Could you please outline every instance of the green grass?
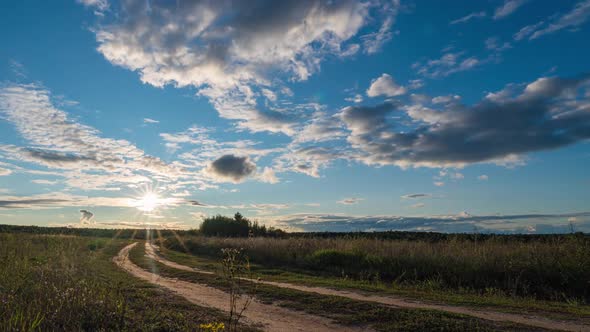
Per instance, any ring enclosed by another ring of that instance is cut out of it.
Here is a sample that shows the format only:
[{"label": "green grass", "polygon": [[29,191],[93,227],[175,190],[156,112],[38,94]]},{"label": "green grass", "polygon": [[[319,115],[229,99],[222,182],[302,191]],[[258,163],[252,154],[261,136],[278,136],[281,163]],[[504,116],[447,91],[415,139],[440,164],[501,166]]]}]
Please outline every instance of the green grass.
[{"label": "green grass", "polygon": [[[252,291],[255,286],[256,298],[265,303],[271,303],[305,312],[330,318],[341,324],[350,325],[370,326],[379,331],[406,331],[410,330],[433,331],[515,331],[540,330],[507,323],[495,323],[471,317],[431,310],[405,309],[397,309],[373,303],[353,300],[335,296],[328,296],[275,287],[261,284],[256,286],[252,283],[244,283],[245,291]],[[143,242],[130,251],[130,260],[143,268],[149,270],[155,266],[159,274],[164,276],[208,285],[226,291],[229,285],[218,275],[209,275],[179,270],[165,266],[145,256],[145,251]],[[208,263],[211,267],[218,266],[214,263]]]},{"label": "green grass", "polygon": [[[541,300],[528,296],[511,296],[492,288],[484,292],[475,292],[469,288],[457,288],[451,289],[443,287],[435,280],[426,280],[422,282],[407,283],[397,282],[387,282],[380,279],[357,279],[346,277],[336,277],[332,275],[295,267],[279,267],[271,265],[252,264],[251,267],[255,277],[260,277],[266,280],[284,282],[314,286],[320,286],[338,289],[350,289],[365,292],[376,292],[380,294],[390,294],[409,298],[467,306],[491,308],[497,311],[521,313],[528,312],[539,315],[547,315],[559,319],[566,319],[579,320],[583,317],[590,317],[590,306],[575,300],[569,301],[553,301]],[[174,250],[165,250],[163,256],[178,263],[216,272],[220,269],[218,259],[212,254],[195,256]],[[191,248],[189,243],[187,248]],[[354,264],[354,260],[349,263]]]},{"label": "green grass", "polygon": [[[72,331],[89,330],[93,331],[108,330],[137,331],[196,331],[201,323],[225,321],[226,315],[218,310],[196,306],[180,297],[141,281],[121,270],[112,262],[112,258],[129,241],[99,238],[55,235],[16,234],[0,234],[0,331]],[[254,330],[244,327],[245,331]]]}]

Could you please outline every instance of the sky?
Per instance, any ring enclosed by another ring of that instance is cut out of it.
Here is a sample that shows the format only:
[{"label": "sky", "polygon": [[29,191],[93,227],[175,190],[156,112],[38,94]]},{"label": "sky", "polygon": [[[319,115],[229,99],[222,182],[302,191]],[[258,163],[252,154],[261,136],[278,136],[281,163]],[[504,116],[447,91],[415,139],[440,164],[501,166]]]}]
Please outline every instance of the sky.
[{"label": "sky", "polygon": [[207,215],[241,213],[252,220],[291,231],[372,231],[395,230],[454,232],[540,233],[590,231],[590,0],[380,1],[183,1],[103,0],[37,1],[24,0],[0,3],[0,207],[0,223],[39,226],[196,228]]}]

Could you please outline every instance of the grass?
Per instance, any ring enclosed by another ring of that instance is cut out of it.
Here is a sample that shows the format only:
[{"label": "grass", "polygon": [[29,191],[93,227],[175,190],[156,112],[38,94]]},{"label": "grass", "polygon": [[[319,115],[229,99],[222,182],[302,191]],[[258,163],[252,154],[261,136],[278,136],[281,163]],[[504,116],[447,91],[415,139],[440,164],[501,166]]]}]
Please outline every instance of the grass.
[{"label": "grass", "polygon": [[[262,284],[244,283],[245,290],[249,291],[256,286],[256,298],[265,303],[271,303],[297,310],[305,311],[310,314],[319,315],[330,318],[341,324],[352,325],[369,326],[379,331],[406,331],[410,330],[433,331],[527,331],[527,327],[506,323],[496,323],[470,317],[431,310],[407,309],[397,309],[369,302],[355,301],[350,299],[334,296],[328,296],[275,287]],[[209,275],[193,272],[183,271],[168,267],[153,260],[146,256],[144,247],[142,243],[131,250],[130,260],[144,269],[151,269],[155,266],[159,274],[167,277],[204,284],[223,290],[228,291],[229,286],[225,280],[218,275]],[[537,331],[540,329],[528,329]]]},{"label": "grass", "polygon": [[[587,284],[590,279],[590,257],[583,252],[590,252],[587,239],[571,236],[547,242],[539,240],[531,242],[516,241],[512,242],[490,240],[483,242],[447,240],[434,242],[367,239],[344,239],[298,238],[276,239],[263,238],[237,239],[197,237],[184,237],[184,247],[178,247],[176,239],[167,238],[164,246],[174,249],[163,253],[168,259],[184,264],[210,270],[218,269],[217,256],[219,247],[243,247],[253,262],[252,269],[256,276],[269,280],[328,287],[353,289],[371,292],[388,293],[408,297],[460,305],[491,307],[498,311],[513,312],[542,312],[558,318],[577,319],[590,316],[590,309],[583,294],[588,291],[588,286],[576,296],[571,289],[576,289],[568,281]],[[353,276],[333,270],[335,266],[352,266],[352,270],[362,271],[362,257],[368,253],[375,257],[386,257],[381,262],[398,258],[404,262],[409,262],[396,278],[384,278],[370,268]],[[548,275],[561,275],[565,283],[552,288],[555,293],[559,286],[572,295],[539,296],[525,291],[524,285]],[[493,277],[504,271],[504,278],[509,279],[510,271],[506,266],[513,266],[514,275],[520,275],[520,286],[512,285],[512,291],[499,287]],[[459,284],[448,282],[447,274],[455,273],[453,280],[466,275],[465,280]],[[476,273],[482,286],[476,287],[468,282]],[[434,268],[438,268],[441,272],[430,272],[430,277],[424,276]],[[185,249],[198,256],[182,254]],[[539,273],[539,276],[529,277],[532,272]],[[523,287],[521,291],[514,291],[514,287]],[[497,271],[487,276],[490,270]]]},{"label": "grass", "polygon": [[[177,296],[134,278],[118,268],[111,260],[128,241],[101,238],[55,235],[0,234],[0,331],[47,331],[54,330],[79,331],[83,330],[160,331],[197,331],[201,324],[224,321],[226,314],[213,309],[196,306]],[[243,326],[244,331],[254,330]]]}]

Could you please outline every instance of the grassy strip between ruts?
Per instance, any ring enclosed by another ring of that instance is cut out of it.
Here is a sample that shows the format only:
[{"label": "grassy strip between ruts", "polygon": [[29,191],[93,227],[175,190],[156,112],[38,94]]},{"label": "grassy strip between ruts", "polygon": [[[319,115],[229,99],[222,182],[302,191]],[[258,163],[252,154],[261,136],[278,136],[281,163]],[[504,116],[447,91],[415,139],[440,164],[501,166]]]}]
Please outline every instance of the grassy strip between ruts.
[{"label": "grassy strip between ruts", "polygon": [[[296,310],[300,310],[310,314],[318,315],[330,318],[340,324],[348,325],[369,326],[379,331],[406,331],[410,330],[433,331],[516,331],[539,331],[539,329],[508,323],[497,323],[466,316],[431,310],[409,309],[400,309],[372,303],[352,300],[335,296],[327,296],[259,284],[256,289],[256,296],[261,302],[271,303]],[[160,275],[167,277],[203,284],[227,291],[227,284],[220,276],[184,271],[168,267],[145,256],[145,246],[141,243],[130,251],[130,259],[142,268],[150,270],[155,267]],[[244,287],[249,291],[256,286],[252,283],[244,283]]]},{"label": "grassy strip between ruts", "polygon": [[[112,258],[128,241],[71,236],[49,235],[0,234],[0,331],[40,331],[61,330],[67,331],[90,330],[94,331],[109,330],[134,331],[198,331],[200,324],[225,321],[226,315],[220,311],[210,308],[197,306],[176,295],[135,278],[120,269],[112,262]],[[243,331],[255,331],[243,325]]]},{"label": "grassy strip between ruts", "polygon": [[[423,286],[419,287],[387,285],[378,281],[365,281],[329,276],[310,275],[308,271],[287,268],[283,269],[263,266],[259,264],[250,264],[254,277],[270,281],[284,282],[309,286],[318,286],[336,289],[355,290],[370,293],[388,294],[422,300],[446,303],[454,305],[463,305],[480,308],[488,308],[492,310],[511,313],[526,313],[567,320],[580,320],[584,317],[590,317],[590,306],[577,303],[546,301],[531,298],[515,297],[494,294],[478,295],[467,290],[463,291],[459,290],[447,291]],[[220,271],[221,267],[219,261],[211,257],[197,256],[173,250],[164,249],[161,253],[164,257],[177,263],[210,271]]]}]

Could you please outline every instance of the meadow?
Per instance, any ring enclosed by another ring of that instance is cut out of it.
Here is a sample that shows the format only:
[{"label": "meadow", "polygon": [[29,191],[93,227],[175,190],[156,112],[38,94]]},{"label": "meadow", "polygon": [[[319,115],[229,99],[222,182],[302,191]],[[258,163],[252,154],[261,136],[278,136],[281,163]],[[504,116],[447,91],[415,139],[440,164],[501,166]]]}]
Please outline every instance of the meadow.
[{"label": "meadow", "polygon": [[372,237],[365,234],[345,234],[338,236],[297,235],[280,238],[259,237],[251,238],[210,237],[200,236],[168,237],[164,243],[167,248],[206,257],[219,257],[222,248],[243,248],[252,262],[266,268],[271,268],[311,275],[317,275],[384,284],[394,288],[405,288],[453,291],[457,292],[510,297],[519,297],[562,302],[587,304],[590,300],[590,237],[582,234],[540,236],[484,236],[460,235],[454,236],[424,233],[421,239],[388,239],[378,234]]},{"label": "meadow", "polygon": [[[387,232],[383,233],[313,234],[275,232],[262,236],[204,236],[197,230],[186,231],[104,230],[0,226],[0,331],[90,330],[149,331],[214,331],[209,327],[228,320],[228,313],[205,304],[196,304],[152,280],[143,281],[114,263],[112,259],[131,243],[138,243],[129,252],[129,261],[140,269],[176,283],[181,281],[229,292],[230,284],[221,271],[224,265],[222,249],[235,248],[248,258],[248,278],[272,281],[412,299],[426,303],[455,305],[507,313],[524,313],[582,325],[589,324],[590,308],[588,304],[589,258],[590,238],[583,234],[540,236],[493,236],[489,235]],[[356,330],[395,331],[537,331],[543,329],[506,321],[495,321],[430,308],[394,307],[380,303],[322,294],[251,281],[242,281],[237,292],[254,296],[259,303],[301,314],[327,319],[335,324]],[[191,268],[183,269],[165,264],[145,252],[150,241],[160,245],[159,256]],[[242,321],[232,331],[258,331],[261,326]]]},{"label": "meadow", "polygon": [[[225,316],[222,312],[209,308],[196,306],[183,299],[134,278],[115,266],[111,259],[129,240],[86,236],[29,234],[18,233],[0,234],[0,331],[111,331],[115,330],[130,331],[197,331],[201,325],[225,320]],[[49,233],[54,233],[55,229],[46,229]]]}]

